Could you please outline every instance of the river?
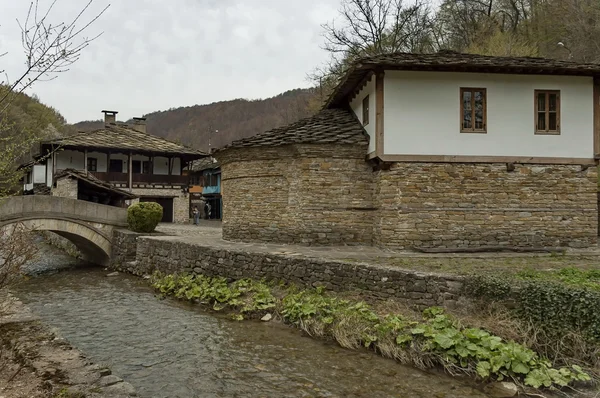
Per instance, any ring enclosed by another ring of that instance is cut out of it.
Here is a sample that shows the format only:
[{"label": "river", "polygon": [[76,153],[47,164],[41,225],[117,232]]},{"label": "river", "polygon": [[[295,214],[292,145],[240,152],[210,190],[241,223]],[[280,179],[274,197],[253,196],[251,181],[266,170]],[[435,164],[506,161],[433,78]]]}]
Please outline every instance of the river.
[{"label": "river", "polygon": [[44,321],[95,362],[108,365],[115,373],[134,385],[141,397],[367,397],[438,398],[474,398],[486,395],[455,379],[443,375],[426,373],[377,356],[371,352],[345,350],[331,343],[314,340],[291,328],[283,325],[250,321],[237,322],[195,306],[169,299],[159,301],[145,280],[123,274],[110,278],[102,268],[80,266],[74,269],[32,278],[12,289]]}]

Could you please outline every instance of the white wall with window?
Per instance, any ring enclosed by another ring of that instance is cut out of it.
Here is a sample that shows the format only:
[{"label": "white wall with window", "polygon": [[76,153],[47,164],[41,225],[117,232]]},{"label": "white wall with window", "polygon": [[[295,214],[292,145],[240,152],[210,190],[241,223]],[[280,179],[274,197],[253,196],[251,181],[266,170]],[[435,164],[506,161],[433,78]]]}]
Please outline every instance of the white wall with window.
[{"label": "white wall with window", "polygon": [[[369,135],[369,147],[368,152],[370,153],[375,151],[376,147],[376,137],[375,133],[376,117],[375,103],[376,99],[375,84],[376,78],[373,74],[366,85],[351,102],[350,105],[358,120],[362,123],[364,128]],[[368,111],[364,109],[368,104]]]},{"label": "white wall with window", "polygon": [[56,170],[72,169],[83,170],[84,168],[84,153],[79,151],[69,150],[59,150],[56,155]]},{"label": "white wall with window", "polygon": [[511,156],[586,158],[593,158],[593,81],[591,77],[549,76],[440,72],[386,71],[384,82],[384,154],[390,155]]},{"label": "white wall with window", "polygon": [[[154,157],[154,174],[161,175],[169,175],[169,159],[166,157]],[[172,166],[171,164],[172,170],[171,175],[181,175],[181,163],[180,158],[173,158],[172,161]]]}]

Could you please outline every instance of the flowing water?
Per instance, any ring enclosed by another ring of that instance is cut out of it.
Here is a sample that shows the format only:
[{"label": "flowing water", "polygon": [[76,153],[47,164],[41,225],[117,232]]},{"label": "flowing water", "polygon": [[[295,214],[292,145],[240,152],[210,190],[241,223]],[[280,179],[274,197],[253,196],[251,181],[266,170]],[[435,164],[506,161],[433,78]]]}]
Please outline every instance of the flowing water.
[{"label": "flowing water", "polygon": [[15,288],[15,293],[52,327],[95,362],[110,366],[114,372],[135,386],[140,397],[370,397],[437,398],[465,398],[486,397],[482,393],[450,377],[422,372],[377,356],[370,352],[345,350],[335,345],[305,337],[298,331],[282,325],[248,321],[236,322],[181,302],[157,299],[145,280],[121,274],[115,277],[106,277],[107,272],[99,268],[78,267],[72,270],[33,278]]}]

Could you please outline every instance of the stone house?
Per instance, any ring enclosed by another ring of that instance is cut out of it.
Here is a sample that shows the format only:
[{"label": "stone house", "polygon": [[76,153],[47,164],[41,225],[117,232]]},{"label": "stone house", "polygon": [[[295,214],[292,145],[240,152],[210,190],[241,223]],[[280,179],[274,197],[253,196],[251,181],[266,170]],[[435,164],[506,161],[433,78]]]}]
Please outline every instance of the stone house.
[{"label": "stone house", "polygon": [[600,65],[534,58],[495,57],[444,52],[433,54],[388,54],[358,60],[346,73],[322,110],[313,117],[227,145],[214,154],[222,167],[223,214],[223,238],[231,240],[310,244],[363,244],[399,249],[424,249],[578,247],[596,246],[598,233],[597,164],[600,154]]},{"label": "stone house", "polygon": [[46,193],[53,196],[64,197],[112,206],[119,207],[126,207],[127,202],[138,198],[136,195],[123,189],[117,188],[110,183],[100,180],[89,172],[80,170],[68,169],[57,172],[54,176],[54,186]]},{"label": "stone house", "polygon": [[[188,173],[190,178],[190,185],[189,189],[190,197],[190,209],[194,206],[198,206],[203,218],[217,220],[222,218],[221,174],[220,165],[214,157],[207,157],[202,159],[195,161],[190,165]],[[209,204],[211,211],[207,215],[207,203]]]},{"label": "stone house", "polygon": [[[156,202],[162,205],[164,210],[163,222],[189,222],[188,177],[182,171],[193,161],[208,156],[201,152],[146,133],[145,118],[135,118],[132,125],[116,122],[116,111],[103,111],[105,118],[105,124],[103,128],[70,136],[42,142],[38,161],[29,170],[24,183],[24,191],[28,191],[38,185],[47,186],[54,190],[58,188],[56,177],[60,172],[68,169],[81,171],[90,175],[95,179],[107,183],[120,190],[126,190],[135,196],[129,203],[142,202]],[[72,192],[71,196],[77,196],[77,192]]]}]

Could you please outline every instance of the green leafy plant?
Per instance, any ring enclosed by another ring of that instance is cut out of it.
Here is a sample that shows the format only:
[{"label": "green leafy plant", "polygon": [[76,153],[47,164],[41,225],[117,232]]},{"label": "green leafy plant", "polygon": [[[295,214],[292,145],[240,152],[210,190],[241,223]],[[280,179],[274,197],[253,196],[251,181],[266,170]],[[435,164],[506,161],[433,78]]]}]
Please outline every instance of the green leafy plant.
[{"label": "green leafy plant", "polygon": [[[225,278],[196,275],[163,275],[158,273],[153,276],[152,285],[163,294],[203,303],[217,310],[228,308],[236,312],[231,315],[234,320],[242,320],[246,316],[260,315],[266,311],[278,310],[282,320],[299,328],[314,336],[329,338],[348,348],[368,347],[382,353],[395,352],[392,357],[422,367],[438,364],[449,370],[459,370],[486,380],[520,379],[525,385],[536,387],[565,386],[575,381],[587,381],[591,378],[583,369],[575,365],[567,367],[554,368],[551,362],[525,346],[512,341],[506,341],[482,329],[465,327],[439,307],[426,308],[420,321],[408,319],[398,314],[378,315],[366,302],[343,299],[327,294],[323,288],[300,290],[292,286],[286,289],[282,298],[277,298],[267,283],[244,279],[229,283]],[[502,295],[506,294],[502,283],[490,283]],[[399,356],[398,351],[411,354]]]},{"label": "green leafy plant", "polygon": [[488,302],[496,301],[503,302],[511,302],[514,315],[527,322],[531,322],[550,336],[560,337],[571,332],[581,334],[591,343],[600,343],[600,291],[590,287],[600,277],[600,273],[596,270],[586,271],[566,268],[550,275],[536,271],[521,272],[518,279],[494,275],[469,277],[465,285],[465,293],[469,296]]},{"label": "green leafy plant", "polygon": [[127,213],[127,221],[130,230],[140,233],[149,233],[153,232],[163,216],[163,207],[157,203],[151,202],[141,202],[129,206]]}]

